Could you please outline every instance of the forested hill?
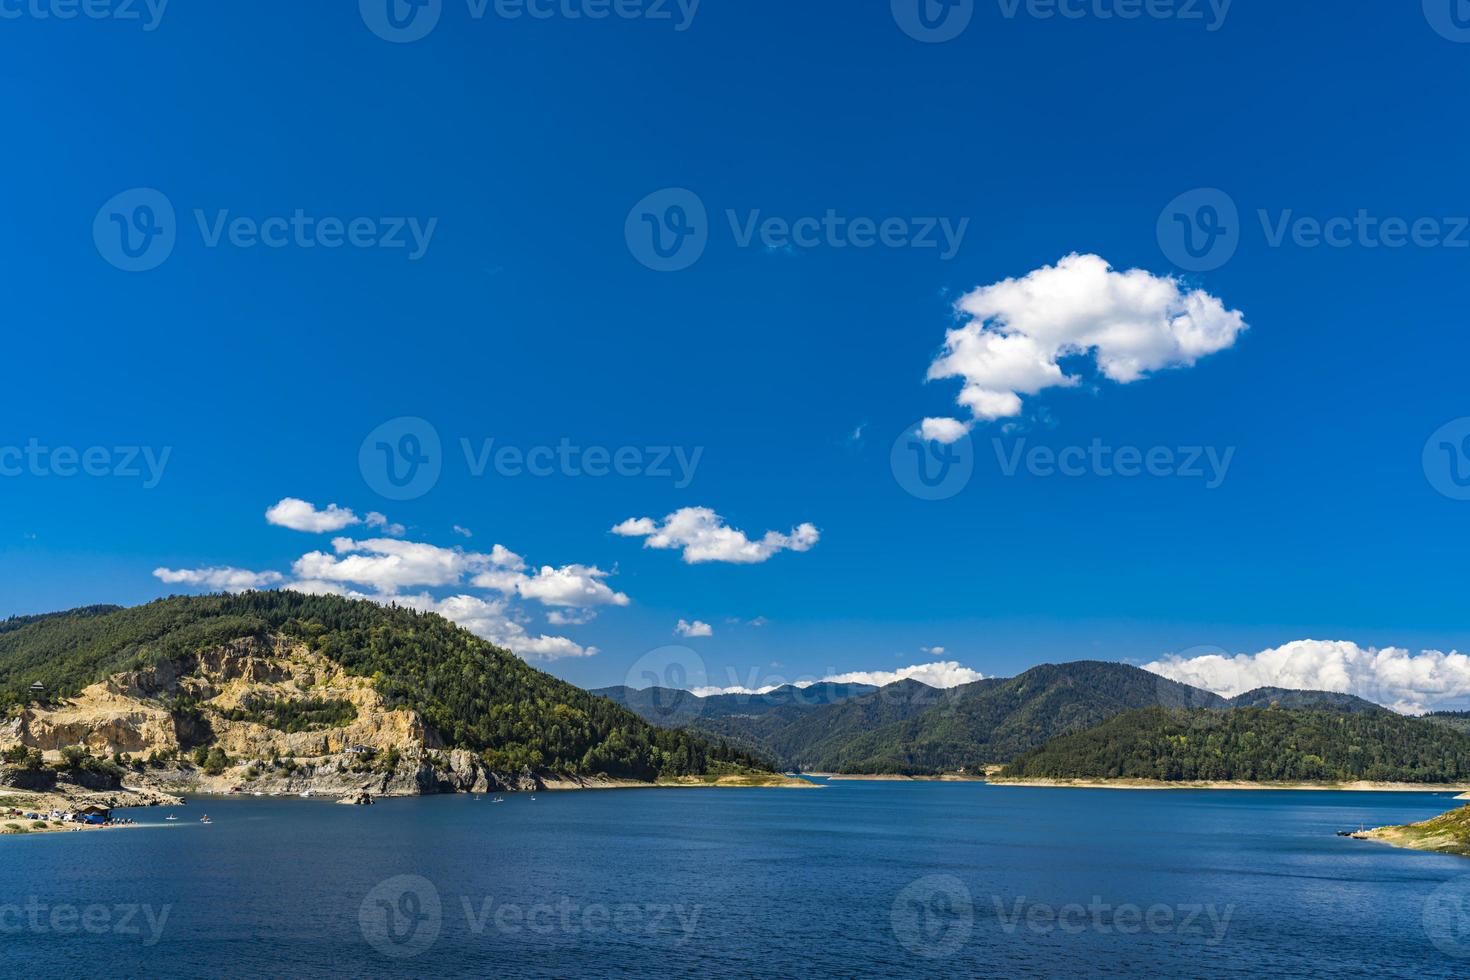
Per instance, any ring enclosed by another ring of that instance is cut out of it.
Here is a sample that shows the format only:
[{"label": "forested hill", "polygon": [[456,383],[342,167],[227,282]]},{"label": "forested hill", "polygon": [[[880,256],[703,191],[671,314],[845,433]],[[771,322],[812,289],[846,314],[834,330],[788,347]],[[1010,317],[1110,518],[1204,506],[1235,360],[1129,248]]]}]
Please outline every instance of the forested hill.
[{"label": "forested hill", "polygon": [[52,698],[65,697],[121,671],[147,669],[168,660],[187,670],[192,657],[242,638],[284,637],[332,660],[349,674],[368,679],[391,707],[415,711],[450,747],[474,750],[497,771],[533,770],[641,779],[708,772],[713,767],[767,769],[760,761],[689,732],[656,728],[622,707],[536,670],[515,656],[434,615],[362,601],[287,592],[258,592],[227,596],[173,597],[133,608],[93,607],[43,616],[20,617],[0,623],[0,707],[14,710],[29,699],[29,685],[41,681]]},{"label": "forested hill", "polygon": [[1059,737],[1021,756],[1003,770],[1002,776],[1015,778],[1288,781],[1367,781],[1451,783],[1470,779],[1470,738],[1446,727],[1385,711],[1332,711],[1285,709],[1171,710],[1155,708],[1125,712],[1087,731]]}]

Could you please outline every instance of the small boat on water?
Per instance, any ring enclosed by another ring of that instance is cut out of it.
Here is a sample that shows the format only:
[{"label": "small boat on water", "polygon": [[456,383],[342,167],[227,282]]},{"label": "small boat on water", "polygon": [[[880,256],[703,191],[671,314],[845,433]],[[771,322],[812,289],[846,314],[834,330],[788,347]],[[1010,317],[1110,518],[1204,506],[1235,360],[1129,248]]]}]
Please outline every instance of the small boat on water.
[{"label": "small boat on water", "polygon": [[211,824],[212,822],[211,818],[206,814],[201,817],[200,824]]},{"label": "small boat on water", "polygon": [[177,816],[173,814],[169,814],[169,815],[165,817],[165,821],[173,822],[178,820]]},{"label": "small boat on water", "polygon": [[497,795],[492,801],[492,803],[502,803],[504,802],[502,798]]},{"label": "small boat on water", "polygon": [[302,798],[311,798],[314,794],[311,789],[307,789],[298,794]]}]

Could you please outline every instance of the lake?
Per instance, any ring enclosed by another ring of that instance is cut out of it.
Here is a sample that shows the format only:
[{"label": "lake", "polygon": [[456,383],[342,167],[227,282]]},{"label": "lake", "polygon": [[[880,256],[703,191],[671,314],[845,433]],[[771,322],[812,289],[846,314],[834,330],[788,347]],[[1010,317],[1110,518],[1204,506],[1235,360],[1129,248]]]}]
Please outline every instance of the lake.
[{"label": "lake", "polygon": [[1335,830],[1423,819],[1456,806],[1448,794],[1069,790],[944,783],[834,782],[819,790],[643,789],[506,795],[502,804],[466,796],[385,800],[364,809],[299,799],[195,799],[168,825],[163,810],[125,811],[147,827],[0,839],[0,917],[7,976],[201,975],[504,976],[1029,976],[1462,976],[1470,971],[1470,861],[1335,837]]}]

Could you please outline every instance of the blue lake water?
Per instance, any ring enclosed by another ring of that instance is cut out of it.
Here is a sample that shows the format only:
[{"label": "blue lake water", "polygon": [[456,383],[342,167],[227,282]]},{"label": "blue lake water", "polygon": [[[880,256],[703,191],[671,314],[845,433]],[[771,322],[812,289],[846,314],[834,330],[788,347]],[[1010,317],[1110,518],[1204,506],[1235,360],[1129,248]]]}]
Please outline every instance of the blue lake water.
[{"label": "blue lake water", "polygon": [[1458,805],[1446,794],[1286,792],[1135,792],[992,787],[977,783],[835,783],[819,790],[625,790],[507,795],[501,805],[468,796],[387,800],[367,809],[293,799],[196,799],[169,825],[162,810],[129,811],[145,828],[0,839],[0,937],[6,976],[546,976],[1142,976],[1464,976],[1470,973],[1470,861],[1334,837],[1335,830],[1423,819]]}]

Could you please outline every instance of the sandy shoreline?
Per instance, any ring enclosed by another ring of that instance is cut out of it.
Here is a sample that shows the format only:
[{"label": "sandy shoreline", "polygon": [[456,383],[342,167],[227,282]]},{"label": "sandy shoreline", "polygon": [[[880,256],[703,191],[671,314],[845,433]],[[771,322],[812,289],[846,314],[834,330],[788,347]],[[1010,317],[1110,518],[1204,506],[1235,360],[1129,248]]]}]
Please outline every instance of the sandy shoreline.
[{"label": "sandy shoreline", "polygon": [[986,781],[992,785],[1052,788],[1073,788],[1139,790],[1170,790],[1187,789],[1256,791],[1275,790],[1345,791],[1360,792],[1435,792],[1466,793],[1468,788],[1462,784],[1455,785],[1359,781],[1339,783],[1278,783],[1235,781],[1187,781],[1173,782],[1129,779],[1103,780],[1007,779],[992,777]]}]

